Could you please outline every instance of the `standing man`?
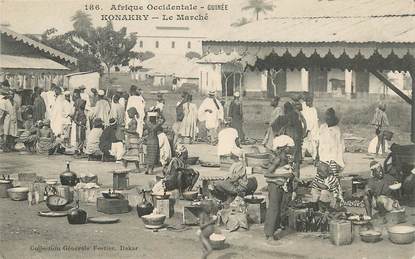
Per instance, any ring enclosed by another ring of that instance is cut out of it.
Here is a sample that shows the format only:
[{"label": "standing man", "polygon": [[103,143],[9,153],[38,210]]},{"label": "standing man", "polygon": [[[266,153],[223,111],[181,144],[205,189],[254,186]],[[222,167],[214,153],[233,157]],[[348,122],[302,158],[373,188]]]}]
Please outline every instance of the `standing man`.
[{"label": "standing man", "polygon": [[56,86],[52,89],[54,89],[54,93],[53,97],[49,99],[49,103],[51,103],[50,125],[51,129],[55,135],[55,136],[59,136],[62,134],[63,130],[62,125],[63,127],[62,119],[63,121],[63,107],[64,97],[62,94],[62,90],[60,87]]},{"label": "standing man", "polygon": [[65,147],[69,147],[70,145],[71,128],[72,124],[72,119],[74,111],[74,106],[72,102],[71,104],[71,95],[70,91],[65,91],[64,94],[64,98],[62,109],[62,113],[63,117],[62,121],[63,127],[62,125],[63,131],[63,144]]},{"label": "standing man", "polygon": [[89,94],[84,90],[86,89],[85,85],[81,85],[80,87],[79,85],[80,95],[81,99],[85,100],[86,102],[85,110],[88,111],[92,110],[91,109],[91,103]]},{"label": "standing man", "polygon": [[243,105],[241,101],[240,100],[240,93],[235,91],[234,96],[234,100],[231,101],[229,108],[228,115],[231,119],[231,127],[237,130],[240,142],[243,143],[245,140],[245,136],[243,130]]},{"label": "standing man", "polygon": [[379,149],[382,148],[382,154],[384,154],[386,150],[385,149],[385,141],[384,132],[387,127],[389,127],[389,123],[388,118],[385,111],[386,111],[386,105],[384,104],[380,104],[376,110],[371,124],[375,126],[375,132],[378,138],[378,140],[376,148],[376,155],[380,154],[379,153]]},{"label": "standing man", "polygon": [[307,96],[306,99],[306,104],[303,108],[302,112],[301,112],[306,122],[307,128],[306,136],[304,140],[303,158],[305,154],[305,151],[308,151],[311,155],[314,161],[316,160],[317,154],[317,150],[319,134],[319,128],[317,111],[315,107],[313,107],[313,99],[311,96]]},{"label": "standing man", "polygon": [[[134,107],[138,113],[138,121],[137,132],[140,136],[140,138],[143,134],[143,128],[145,113],[145,101],[144,99],[141,95],[140,91],[138,91],[137,86],[133,85],[130,88],[130,97],[128,98],[126,110],[128,111],[129,108]],[[126,119],[126,124],[127,126],[130,120],[127,113],[125,117]]]},{"label": "standing man", "polygon": [[110,110],[110,106],[109,103],[105,98],[105,94],[104,90],[99,90],[98,93],[98,100],[93,111],[92,118],[94,121],[96,118],[100,118],[103,122],[104,125],[107,126],[109,125]]},{"label": "standing man", "polygon": [[4,98],[4,102],[1,108],[2,110],[4,121],[3,128],[4,138],[4,142],[3,151],[9,152],[13,150],[15,142],[15,140],[18,136],[17,117],[17,109],[16,105],[14,101],[14,93],[10,90]]},{"label": "standing man", "polygon": [[175,92],[177,88],[178,79],[173,75],[172,84],[172,91]]},{"label": "standing man", "polygon": [[42,91],[41,96],[44,100],[46,107],[45,119],[51,119],[52,113],[52,106],[53,106],[56,99],[55,92],[55,88],[57,88],[58,87],[54,84],[52,84],[49,90],[50,91],[43,92]]},{"label": "standing man", "polygon": [[264,139],[262,143],[264,147],[268,148],[269,150],[273,150],[273,140],[276,134],[273,130],[272,126],[279,116],[283,115],[284,113],[282,109],[279,105],[280,98],[279,96],[275,96],[273,100],[272,100],[270,104],[273,109],[269,122],[269,125],[264,137]]},{"label": "standing man", "polygon": [[209,95],[202,103],[198,110],[199,115],[198,117],[200,121],[205,121],[208,135],[208,142],[213,145],[216,145],[217,139],[218,129],[221,123],[224,119],[224,113],[222,105],[219,101],[215,96],[215,91],[209,91]]}]

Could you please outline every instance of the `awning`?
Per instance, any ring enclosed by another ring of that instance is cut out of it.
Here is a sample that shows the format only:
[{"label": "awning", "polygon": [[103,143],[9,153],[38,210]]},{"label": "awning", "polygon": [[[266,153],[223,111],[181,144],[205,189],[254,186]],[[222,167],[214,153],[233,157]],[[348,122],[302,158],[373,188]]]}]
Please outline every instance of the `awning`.
[{"label": "awning", "polygon": [[0,55],[0,69],[9,70],[9,69],[16,70],[70,70],[70,69],[52,60],[40,57],[30,57],[20,56],[4,55]]},{"label": "awning", "polygon": [[212,53],[221,58],[224,53],[229,54],[235,52],[241,56],[244,65],[255,66],[260,60],[265,65],[269,64],[271,58],[274,67],[289,68],[308,67],[317,63],[323,66],[330,67],[334,66],[348,69],[360,67],[377,66],[376,69],[400,70],[407,70],[412,66],[415,55],[415,14],[402,15],[353,17],[280,17],[251,23],[237,28],[233,28],[228,32],[220,37],[207,40],[202,42],[204,54],[208,56]]}]

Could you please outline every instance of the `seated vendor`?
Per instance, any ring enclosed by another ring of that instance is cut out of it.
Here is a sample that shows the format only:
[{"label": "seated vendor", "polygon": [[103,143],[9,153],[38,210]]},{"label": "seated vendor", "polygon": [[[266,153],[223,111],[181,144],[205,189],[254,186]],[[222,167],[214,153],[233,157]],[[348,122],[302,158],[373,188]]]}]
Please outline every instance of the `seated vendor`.
[{"label": "seated vendor", "polygon": [[56,152],[57,153],[64,153],[65,149],[63,148],[59,139],[55,137],[51,128],[50,127],[50,120],[46,119],[42,122],[39,122],[38,125],[39,129],[37,132],[37,152],[40,154],[45,154],[52,155]]},{"label": "seated vendor", "polygon": [[213,196],[222,201],[226,204],[230,204],[237,196],[243,197],[246,195],[252,194],[256,191],[257,187],[257,182],[255,177],[248,178],[246,172],[246,164],[244,160],[240,157],[232,153],[231,156],[233,163],[230,169],[231,174],[226,180],[219,181],[209,186],[209,190]]},{"label": "seated vendor", "polygon": [[187,168],[186,162],[188,155],[188,151],[186,147],[182,145],[178,145],[174,155],[176,155],[170,162],[165,171],[165,178],[153,187],[153,192],[158,192],[157,189],[160,189],[160,184],[163,186],[165,191],[169,191],[173,190],[178,189],[181,195],[185,191],[189,191],[193,188],[197,181],[199,177],[199,173],[195,170],[191,168]]},{"label": "seated vendor", "polygon": [[336,171],[331,169],[337,165],[334,161],[328,163],[328,164],[320,161],[317,165],[317,173],[315,177],[312,182],[312,188],[311,190],[313,207],[315,210],[319,210],[323,211],[327,210],[330,206],[333,207],[335,206],[337,201],[343,202],[342,192],[339,179],[335,174]]},{"label": "seated vendor", "polygon": [[103,132],[103,126],[104,128],[103,122],[101,118],[95,118],[93,122],[93,129],[92,129],[87,137],[87,141],[86,145],[85,154],[87,154],[89,158],[89,160],[94,159],[96,159],[103,154],[99,147],[100,141],[101,136]]},{"label": "seated vendor", "polygon": [[370,161],[370,169],[373,177],[369,179],[365,189],[365,194],[364,199],[366,211],[368,216],[372,216],[372,208],[374,208],[383,214],[394,209],[398,209],[399,205],[398,201],[394,199],[395,195],[394,191],[389,186],[393,185],[398,182],[394,177],[388,174],[384,174],[383,168],[379,163],[375,161]]},{"label": "seated vendor", "polygon": [[18,142],[23,143],[25,147],[26,151],[31,152],[35,151],[35,146],[37,139],[37,133],[38,129],[36,125],[34,123],[31,114],[27,114],[27,119],[24,123],[24,129],[23,133],[19,136]]},{"label": "seated vendor", "polygon": [[273,139],[273,150],[274,156],[264,176],[268,185],[268,189],[269,201],[265,219],[264,232],[267,240],[270,238],[279,239],[279,234],[283,228],[283,223],[286,216],[287,208],[289,201],[295,198],[294,174],[292,168],[293,163],[294,143],[293,139],[290,136],[282,135]]},{"label": "seated vendor", "polygon": [[234,155],[240,156],[243,154],[243,150],[241,149],[239,141],[238,132],[236,129],[232,128],[229,120],[225,120],[225,128],[220,131],[218,135],[218,143],[217,150],[220,161],[227,160],[229,160],[231,153],[236,154]]}]

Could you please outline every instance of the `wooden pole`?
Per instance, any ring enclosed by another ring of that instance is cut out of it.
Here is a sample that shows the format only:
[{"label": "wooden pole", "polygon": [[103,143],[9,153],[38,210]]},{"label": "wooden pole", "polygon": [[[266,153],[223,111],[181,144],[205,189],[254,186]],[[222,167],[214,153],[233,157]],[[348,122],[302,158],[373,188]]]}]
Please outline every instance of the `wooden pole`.
[{"label": "wooden pole", "polygon": [[[392,83],[382,74],[380,72],[376,71],[372,70],[374,71],[369,71],[383,83],[392,90],[399,96],[403,99],[409,104],[413,106],[412,103],[413,103],[411,98],[409,97],[398,88]],[[411,72],[411,77],[414,78],[414,75],[413,77],[414,72]]]},{"label": "wooden pole", "polygon": [[[412,143],[415,143],[415,102],[412,102],[411,119],[411,139]],[[412,80],[412,100],[414,100],[415,94],[415,70],[411,70],[410,73]]]}]

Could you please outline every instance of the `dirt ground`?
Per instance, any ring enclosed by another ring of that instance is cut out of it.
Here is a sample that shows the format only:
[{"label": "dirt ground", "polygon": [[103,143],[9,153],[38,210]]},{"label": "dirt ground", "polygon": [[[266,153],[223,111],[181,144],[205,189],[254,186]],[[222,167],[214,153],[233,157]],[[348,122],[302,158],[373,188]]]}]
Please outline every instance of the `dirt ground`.
[{"label": "dirt ground", "polygon": [[[197,227],[191,227],[182,231],[161,230],[157,233],[146,229],[134,210],[128,213],[115,215],[120,218],[120,223],[111,225],[88,224],[84,225],[68,225],[66,218],[45,218],[37,216],[38,212],[47,209],[44,203],[29,207],[26,201],[19,202],[8,199],[0,199],[0,234],[0,255],[4,258],[77,258],[81,256],[89,258],[170,258],[189,259],[200,258],[201,252],[201,247],[196,234]],[[340,247],[333,246],[327,238],[318,237],[314,234],[294,233],[288,235],[281,240],[268,242],[263,238],[263,225],[251,225],[250,230],[231,233],[221,229],[227,238],[228,247],[222,250],[214,251],[209,258],[218,258],[222,259],[233,258],[300,258],[400,258],[411,259],[415,254],[415,249],[413,245],[401,246],[392,244],[387,238],[386,229],[381,229],[384,233],[383,240],[375,244],[365,244],[356,237],[352,245]],[[70,156],[54,156],[48,157],[36,155],[20,155],[16,153],[0,153],[0,174],[11,173],[13,178],[17,177],[18,172],[35,172],[39,175],[47,177],[57,177],[64,170],[65,160],[71,160]],[[97,174],[100,182],[105,186],[111,186],[112,180],[110,171],[120,166],[114,163],[90,162],[83,160],[72,160],[72,171],[79,173],[84,172],[93,172]],[[358,161],[351,168],[360,169],[368,160],[364,155],[346,153],[346,161]],[[145,185],[155,177],[141,174],[134,174],[130,176],[130,185]],[[211,153],[208,160],[212,159],[213,150],[205,145],[193,145],[190,151],[193,154]],[[100,216],[105,214],[97,212],[94,204],[81,204],[82,208],[88,212],[88,216]],[[411,225],[415,223],[415,211],[409,207],[407,211],[408,221],[405,223]],[[174,225],[180,222],[181,215],[178,211],[173,218],[169,219],[166,223]],[[202,171],[201,174],[220,174],[219,171]]]}]

